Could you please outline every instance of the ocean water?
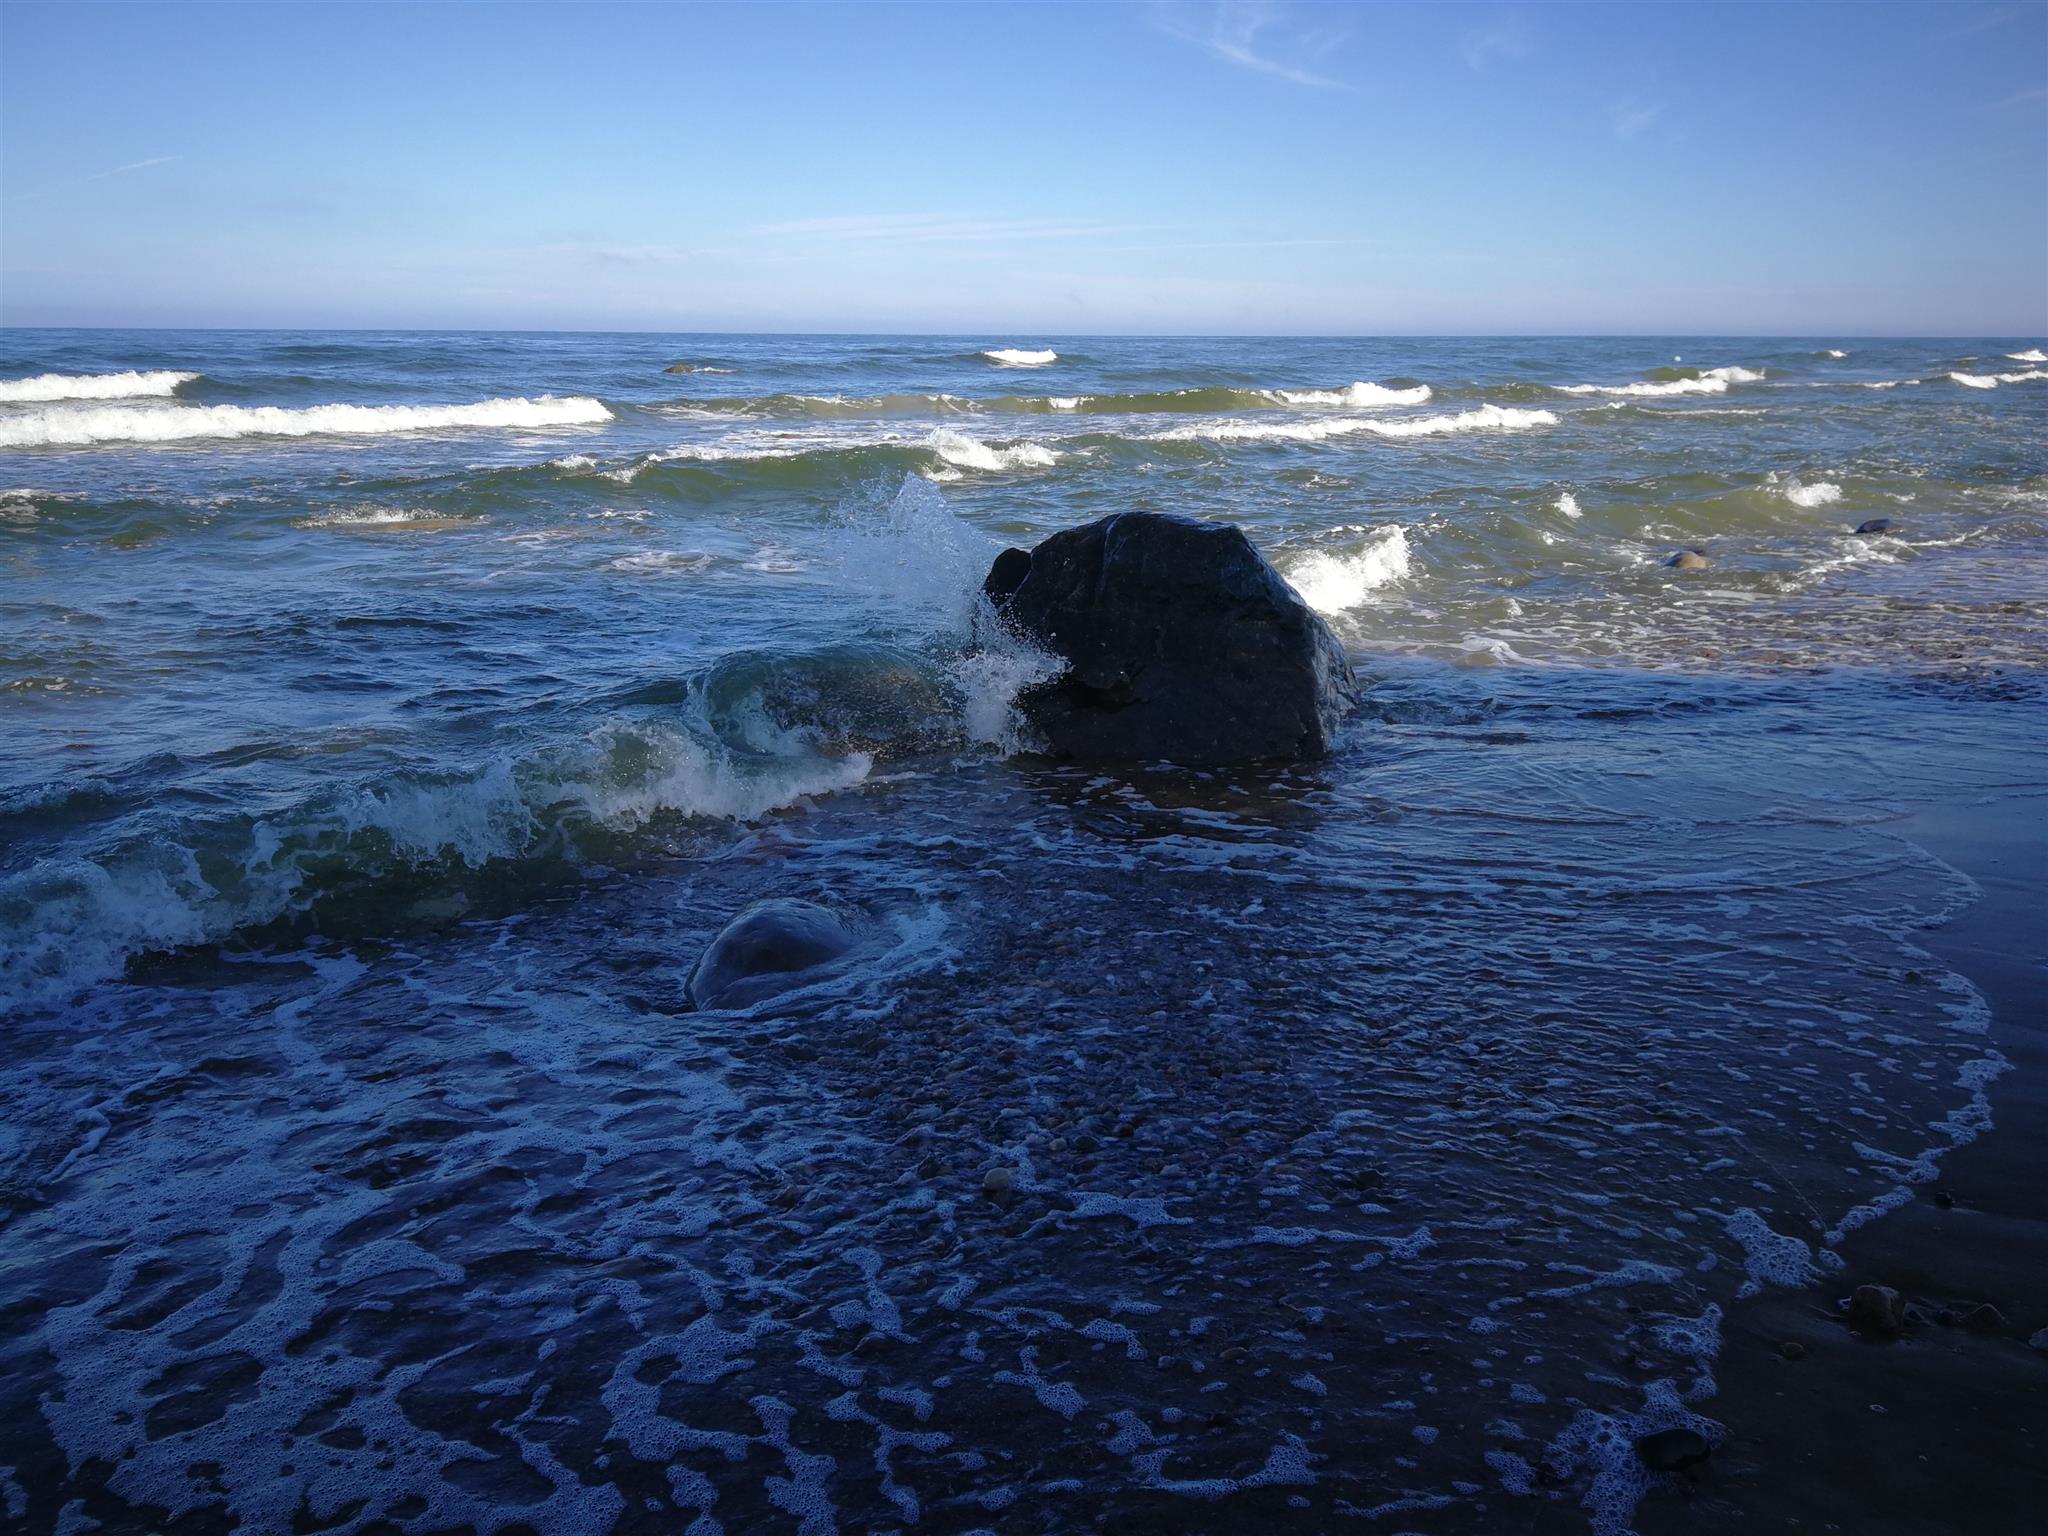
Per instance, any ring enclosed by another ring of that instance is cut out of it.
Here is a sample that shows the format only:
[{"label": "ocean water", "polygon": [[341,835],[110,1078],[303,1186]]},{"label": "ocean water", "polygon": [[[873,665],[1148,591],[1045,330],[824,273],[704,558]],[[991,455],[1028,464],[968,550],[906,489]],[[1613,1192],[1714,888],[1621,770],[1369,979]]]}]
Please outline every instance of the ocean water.
[{"label": "ocean water", "polygon": [[[2048,610],[2048,374],[2039,339],[1208,340],[0,331],[0,1462],[0,1507],[28,1529],[204,1531],[1625,1530],[1652,1484],[1629,1450],[1639,1432],[1687,1423],[1715,1437],[1714,1368],[1724,1310],[1763,1286],[1826,1287],[1838,1242],[1936,1177],[1941,1153],[1987,1129],[1999,1058],[1982,998],[1914,943],[1973,887],[1890,828],[1913,805],[2038,789]],[[977,641],[977,584],[1000,547],[1133,507],[1237,521],[1350,645],[1366,703],[1327,762],[1235,772],[1086,771],[1037,758],[1009,705],[1045,659]],[[691,1013],[682,986],[705,940],[748,901],[785,894],[831,903],[863,938],[848,966],[755,1011]]]}]

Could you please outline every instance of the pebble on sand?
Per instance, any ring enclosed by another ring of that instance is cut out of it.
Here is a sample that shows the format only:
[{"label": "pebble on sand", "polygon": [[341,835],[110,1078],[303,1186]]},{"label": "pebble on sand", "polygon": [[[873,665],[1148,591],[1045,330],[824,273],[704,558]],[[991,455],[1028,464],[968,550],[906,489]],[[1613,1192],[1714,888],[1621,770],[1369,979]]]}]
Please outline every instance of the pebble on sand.
[{"label": "pebble on sand", "polygon": [[1888,1286],[1866,1284],[1857,1288],[1849,1302],[1848,1317],[1851,1326],[1863,1332],[1890,1337],[1902,1332],[1906,1323],[1905,1303],[1899,1292]]}]

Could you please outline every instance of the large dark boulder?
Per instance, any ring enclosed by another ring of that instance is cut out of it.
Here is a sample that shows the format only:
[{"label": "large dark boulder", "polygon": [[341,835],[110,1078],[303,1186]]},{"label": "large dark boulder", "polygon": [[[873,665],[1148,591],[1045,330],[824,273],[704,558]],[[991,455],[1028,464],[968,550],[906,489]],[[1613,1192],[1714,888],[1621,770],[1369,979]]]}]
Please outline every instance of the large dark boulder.
[{"label": "large dark boulder", "polygon": [[1169,760],[1190,766],[1312,757],[1326,753],[1341,719],[1357,702],[1356,684],[1340,641],[1237,528],[1178,516],[1133,512],[1053,534],[1031,551],[1004,550],[983,587],[1004,626],[1068,664],[1059,678],[1024,689],[1018,707],[1058,757],[1084,761]]},{"label": "large dark boulder", "polygon": [[812,973],[852,950],[855,939],[830,910],[805,900],[777,899],[757,903],[743,911],[709,944],[689,977],[686,990],[692,1004],[699,1009],[747,1007],[787,989],[818,979]]}]

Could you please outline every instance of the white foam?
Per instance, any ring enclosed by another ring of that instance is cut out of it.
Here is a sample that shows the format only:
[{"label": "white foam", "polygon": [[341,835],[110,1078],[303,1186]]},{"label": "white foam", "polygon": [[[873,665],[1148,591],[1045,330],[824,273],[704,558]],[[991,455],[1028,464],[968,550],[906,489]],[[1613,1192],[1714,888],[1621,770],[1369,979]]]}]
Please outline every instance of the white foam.
[{"label": "white foam", "polygon": [[22,412],[0,420],[0,447],[80,446],[119,441],[148,443],[257,436],[372,435],[470,428],[525,429],[597,424],[613,419],[609,408],[587,396],[495,399],[464,405],[324,405],[304,408],[216,406],[62,406]]},{"label": "white foam", "polygon": [[937,428],[926,439],[926,445],[947,463],[960,468],[989,472],[1000,472],[1049,467],[1056,462],[1057,452],[1040,443],[1025,441],[1006,447],[993,446],[951,428]]},{"label": "white foam", "polygon": [[1377,588],[1410,574],[1411,553],[1405,529],[1395,524],[1373,530],[1364,547],[1348,554],[1319,550],[1288,566],[1284,574],[1305,602],[1320,613],[1337,614],[1358,606]]},{"label": "white foam", "polygon": [[1421,437],[1472,431],[1513,431],[1557,424],[1558,417],[1550,411],[1499,407],[1489,404],[1452,415],[1394,418],[1342,418],[1296,422],[1248,422],[1221,420],[1164,430],[1151,435],[1153,441],[1286,441],[1309,442],[1350,435],[1367,434],[1393,438]]},{"label": "white foam", "polygon": [[2000,382],[2010,384],[2048,379],[2048,372],[2040,369],[2030,369],[2025,371],[2000,374],[1996,376]]},{"label": "white foam", "polygon": [[1076,410],[1089,397],[1074,396],[1072,397],[1049,397],[1047,402],[1050,407],[1057,410]]},{"label": "white foam", "polygon": [[1778,481],[1774,476],[1774,487],[1789,501],[1802,508],[1812,508],[1832,504],[1841,500],[1843,496],[1842,488],[1837,484],[1821,481],[1803,484],[1790,476]]},{"label": "white foam", "polygon": [[1997,377],[1989,375],[1979,375],[1958,371],[1952,371],[1946,376],[1952,381],[1972,388],[1989,390],[1996,388],[1999,382]]},{"label": "white foam", "polygon": [[1717,394],[1726,392],[1730,384],[1761,381],[1766,375],[1761,371],[1732,366],[1703,371],[1693,378],[1658,381],[1641,381],[1615,386],[1587,384],[1552,386],[1561,392],[1578,395],[1643,396],[1661,397],[1700,394]]},{"label": "white foam", "polygon": [[1569,517],[1578,518],[1583,515],[1582,509],[1576,497],[1571,491],[1561,493],[1554,504],[1556,510]]},{"label": "white foam", "polygon": [[2048,363],[2048,353],[2039,348],[2035,348],[2005,355],[2009,360],[2030,363]]},{"label": "white foam", "polygon": [[1371,382],[1355,382],[1341,389],[1292,391],[1276,389],[1270,393],[1273,398],[1292,406],[1325,406],[1361,408],[1420,405],[1432,398],[1432,390],[1427,384],[1404,388],[1392,388]]},{"label": "white foam", "polygon": [[1845,351],[1841,349],[1830,348],[1823,350],[1822,355],[1831,359],[1841,359],[1846,358],[1849,354]]},{"label": "white foam", "polygon": [[1057,352],[1050,350],[1029,350],[1010,348],[984,350],[980,355],[999,366],[1012,367],[1039,367],[1049,365],[1057,360]]},{"label": "white foam", "polygon": [[191,372],[155,370],[93,375],[44,374],[28,378],[0,380],[0,403],[15,403],[172,396],[180,385],[197,380],[201,375]]}]

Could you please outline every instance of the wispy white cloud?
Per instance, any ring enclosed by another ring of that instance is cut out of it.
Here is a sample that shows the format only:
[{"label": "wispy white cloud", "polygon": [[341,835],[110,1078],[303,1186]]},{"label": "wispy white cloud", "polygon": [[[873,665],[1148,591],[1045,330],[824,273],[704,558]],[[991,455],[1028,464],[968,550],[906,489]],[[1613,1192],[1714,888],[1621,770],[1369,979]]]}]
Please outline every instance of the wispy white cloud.
[{"label": "wispy white cloud", "polygon": [[1613,128],[1616,136],[1624,140],[1632,140],[1650,128],[1660,119],[1664,109],[1664,104],[1631,100],[1620,103],[1613,110]]},{"label": "wispy white cloud", "polygon": [[183,158],[180,154],[146,158],[81,178],[87,182],[97,181],[161,165],[177,162]]},{"label": "wispy white cloud", "polygon": [[1168,35],[1203,48],[1212,55],[1235,66],[1302,86],[1344,90],[1354,87],[1308,67],[1344,40],[1342,33],[1327,29],[1294,26],[1286,9],[1275,0],[1216,0],[1210,5],[1161,4],[1154,7],[1155,25]]},{"label": "wispy white cloud", "polygon": [[748,231],[750,235],[775,238],[898,242],[902,243],[987,243],[1024,240],[1065,240],[1148,231],[1160,226],[1058,218],[995,218],[939,213],[913,214],[842,215],[793,220],[757,226]]},{"label": "wispy white cloud", "polygon": [[1488,27],[1466,32],[1461,45],[1461,54],[1467,66],[1475,71],[1483,72],[1494,62],[1521,58],[1530,51],[1532,41],[1527,28],[1517,18],[1506,18]]},{"label": "wispy white cloud", "polygon": [[1989,104],[1986,110],[1997,110],[2020,105],[2048,101],[2048,87],[2039,87],[2028,90],[2024,90]]}]

